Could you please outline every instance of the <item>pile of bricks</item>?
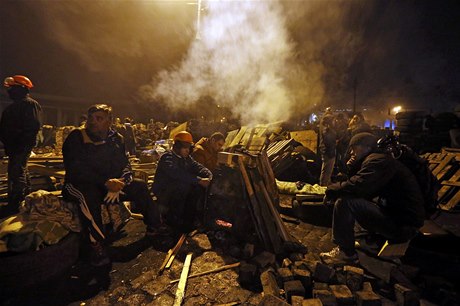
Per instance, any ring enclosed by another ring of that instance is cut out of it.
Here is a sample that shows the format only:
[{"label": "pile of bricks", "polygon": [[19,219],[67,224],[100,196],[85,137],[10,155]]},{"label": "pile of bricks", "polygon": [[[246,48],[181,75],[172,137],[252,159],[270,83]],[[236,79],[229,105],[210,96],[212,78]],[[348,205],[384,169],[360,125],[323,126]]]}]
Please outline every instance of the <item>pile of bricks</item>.
[{"label": "pile of bricks", "polygon": [[[292,253],[288,258],[284,258],[281,263],[277,262],[274,254],[267,252],[263,252],[241,263],[240,267],[239,282],[248,284],[256,282],[258,276],[263,293],[263,298],[259,305],[304,305],[351,305],[368,306],[380,305],[390,302],[387,298],[381,296],[373,290],[372,283],[377,280],[371,276],[366,275],[364,269],[350,265],[343,265],[331,266],[298,253]],[[417,292],[407,286],[397,282],[393,286],[391,294],[397,305],[420,305],[419,296]]]}]

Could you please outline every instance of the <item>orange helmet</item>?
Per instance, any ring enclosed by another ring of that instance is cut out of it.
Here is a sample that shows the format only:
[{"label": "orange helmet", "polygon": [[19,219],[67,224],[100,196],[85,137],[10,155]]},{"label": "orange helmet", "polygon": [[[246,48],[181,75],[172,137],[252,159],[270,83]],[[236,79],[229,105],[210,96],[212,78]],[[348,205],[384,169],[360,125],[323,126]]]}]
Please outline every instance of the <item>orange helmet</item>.
[{"label": "orange helmet", "polygon": [[25,77],[27,76],[19,75],[13,75],[15,76],[5,78],[4,82],[4,86],[8,88],[15,85],[25,87],[29,89],[33,87],[33,85],[29,78]]},{"label": "orange helmet", "polygon": [[192,136],[189,132],[185,131],[179,131],[174,137],[174,141],[180,141],[188,143],[193,144],[193,140]]}]

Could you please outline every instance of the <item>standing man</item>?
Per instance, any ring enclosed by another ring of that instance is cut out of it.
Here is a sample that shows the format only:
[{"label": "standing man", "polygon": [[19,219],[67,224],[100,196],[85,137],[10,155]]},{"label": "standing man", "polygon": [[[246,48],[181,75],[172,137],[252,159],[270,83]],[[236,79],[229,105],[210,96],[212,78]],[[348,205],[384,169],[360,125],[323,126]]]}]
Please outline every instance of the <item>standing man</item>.
[{"label": "standing man", "polygon": [[405,242],[413,238],[424,222],[425,215],[422,194],[416,179],[408,168],[388,154],[377,151],[377,139],[372,133],[357,133],[350,141],[351,154],[350,169],[350,175],[348,180],[329,185],[326,191],[326,198],[334,201],[332,233],[332,239],[337,246],[329,252],[321,253],[320,257],[328,263],[358,263],[358,258],[355,248],[355,235],[354,230],[355,222],[367,231],[378,234],[391,241],[397,243]]},{"label": "standing man", "polygon": [[27,163],[33,148],[36,144],[37,140],[37,135],[42,125],[41,118],[41,107],[39,103],[30,97],[29,92],[33,85],[28,77],[20,75],[15,75],[4,80],[4,86],[13,103],[4,109],[0,122],[0,140],[3,142],[8,159],[8,205],[0,213],[0,217],[5,217],[19,212],[19,205],[30,191],[30,180],[27,168]]},{"label": "standing man", "polygon": [[72,131],[66,139],[62,149],[66,173],[63,194],[65,200],[79,203],[84,226],[88,229],[90,241],[93,251],[91,258],[92,265],[97,266],[105,265],[110,262],[105,249],[105,234],[103,229],[101,213],[101,203],[116,204],[125,200],[130,200],[134,202],[134,207],[143,214],[145,223],[147,227],[146,236],[153,236],[160,225],[160,218],[158,209],[150,195],[147,185],[143,180],[134,179],[129,161],[126,155],[123,137],[118,133],[110,128],[112,124],[112,108],[104,103],[91,106],[88,110],[88,118],[85,128],[78,128]]},{"label": "standing man", "polygon": [[194,224],[197,207],[198,202],[205,190],[209,185],[213,176],[211,171],[193,159],[190,155],[193,143],[192,135],[184,130],[175,135],[174,140],[173,148],[162,155],[158,163],[153,185],[153,191],[157,198],[160,208],[167,224],[182,232],[187,232],[191,230]]},{"label": "standing man", "polygon": [[319,144],[319,150],[321,154],[322,164],[320,177],[319,184],[322,186],[326,186],[330,183],[332,174],[333,173],[336,156],[336,147],[337,135],[333,125],[334,121],[334,116],[330,114],[326,114],[321,120],[319,130],[320,143]]},{"label": "standing man", "polygon": [[222,151],[222,149],[225,143],[225,136],[219,132],[215,132],[208,138],[202,137],[196,144],[193,151],[192,156],[195,160],[213,172],[217,167],[218,152]]}]

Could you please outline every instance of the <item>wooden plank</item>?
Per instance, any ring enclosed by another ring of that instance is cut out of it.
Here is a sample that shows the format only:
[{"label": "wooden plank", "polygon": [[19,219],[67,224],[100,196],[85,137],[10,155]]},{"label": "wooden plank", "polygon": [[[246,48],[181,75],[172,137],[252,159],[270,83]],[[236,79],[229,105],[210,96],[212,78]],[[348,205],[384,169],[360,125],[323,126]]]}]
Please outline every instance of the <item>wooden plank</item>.
[{"label": "wooden plank", "polygon": [[[193,274],[188,276],[188,279],[205,275],[213,273],[215,273],[230,269],[241,266],[240,265],[240,262],[235,263],[226,265],[210,270],[198,273]],[[181,279],[178,279],[170,281],[170,284],[173,284],[179,281]]]},{"label": "wooden plank", "polygon": [[442,208],[448,210],[450,210],[460,203],[460,190],[457,190],[456,194],[452,197],[446,205],[442,205]]},{"label": "wooden plank", "polygon": [[185,295],[185,291],[188,275],[190,268],[191,263],[192,253],[188,253],[185,260],[178,286],[177,291],[176,289],[175,300],[173,306],[180,306],[182,303]]},{"label": "wooden plank", "polygon": [[445,166],[449,164],[454,157],[454,155],[449,155],[444,158],[443,159],[441,163],[432,171],[433,175],[437,176],[444,168]]},{"label": "wooden plank", "polygon": [[28,168],[29,172],[32,172],[47,176],[51,176],[63,179],[65,176],[65,170],[58,170],[47,167],[43,165],[35,164],[31,163],[33,164],[28,164]]},{"label": "wooden plank", "polygon": [[438,199],[441,199],[452,187],[447,184],[444,184],[444,182],[447,182],[452,183],[460,181],[460,169],[458,169],[456,173],[447,181],[443,181],[441,184],[443,185],[439,191],[438,194]]},{"label": "wooden plank", "polygon": [[251,207],[250,211],[252,212],[253,218],[255,222],[255,227],[259,237],[262,243],[270,249],[270,242],[266,234],[265,226],[262,221],[261,214],[253,188],[250,181],[249,176],[244,165],[242,156],[239,156],[238,159],[239,168],[242,175],[245,186],[249,196],[250,204],[251,202]]},{"label": "wooden plank", "polygon": [[176,255],[184,241],[186,236],[185,234],[182,234],[175,246],[171,249],[168,252],[158,272],[158,275],[161,275],[166,267],[170,259],[173,254]]}]

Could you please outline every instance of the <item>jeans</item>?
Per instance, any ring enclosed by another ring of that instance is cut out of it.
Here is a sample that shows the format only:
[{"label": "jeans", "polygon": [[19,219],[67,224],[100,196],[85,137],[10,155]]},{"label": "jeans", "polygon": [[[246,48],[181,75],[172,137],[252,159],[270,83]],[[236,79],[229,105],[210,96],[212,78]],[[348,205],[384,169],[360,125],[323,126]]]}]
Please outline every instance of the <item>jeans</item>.
[{"label": "jeans", "polygon": [[9,155],[8,166],[8,205],[6,209],[6,213],[10,215],[18,212],[20,203],[24,200],[25,196],[30,193],[30,180],[29,173],[27,169],[27,163],[32,151],[28,150],[23,152]]},{"label": "jeans", "polygon": [[412,226],[408,226],[397,224],[392,216],[387,215],[376,203],[360,198],[338,198],[334,205],[332,231],[332,241],[347,253],[354,253],[355,249],[354,244],[355,243],[354,228],[356,222],[363,228],[370,232],[378,233],[386,238],[395,242],[401,242],[410,240],[414,237],[418,229]]},{"label": "jeans", "polygon": [[331,157],[330,157],[323,155],[322,158],[322,164],[320,178],[319,184],[322,186],[327,186],[330,182],[335,162],[335,156]]}]

